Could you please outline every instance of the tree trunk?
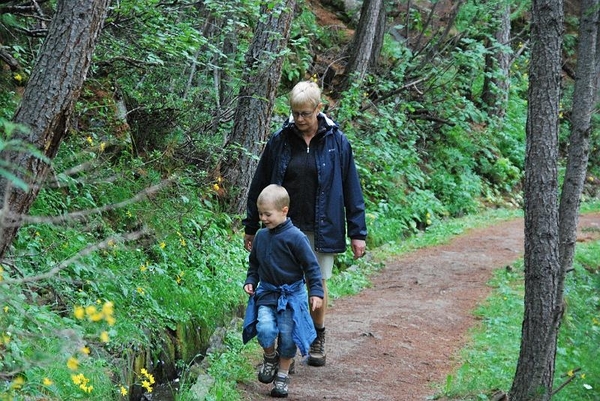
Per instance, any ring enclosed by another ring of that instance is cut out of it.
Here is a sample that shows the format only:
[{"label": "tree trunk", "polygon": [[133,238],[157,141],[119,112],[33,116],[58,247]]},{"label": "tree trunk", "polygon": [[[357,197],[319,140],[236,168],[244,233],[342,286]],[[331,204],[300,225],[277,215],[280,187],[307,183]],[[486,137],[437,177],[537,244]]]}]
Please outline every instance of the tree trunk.
[{"label": "tree trunk", "polygon": [[[60,144],[68,128],[69,120],[75,101],[78,97],[90,64],[97,37],[101,29],[110,0],[58,0],[56,13],[50,25],[48,34],[41,49],[19,107],[12,121],[27,126],[30,132],[18,134],[17,138],[33,145],[51,160],[56,154]],[[31,205],[37,196],[50,166],[33,155],[14,152],[5,152],[0,157],[10,163],[18,177],[30,185],[27,191],[20,190],[4,179],[0,181],[0,199],[3,199],[3,208],[0,217],[0,261],[4,256],[21,224],[21,217],[27,214]]]},{"label": "tree trunk", "polygon": [[[344,72],[345,76],[343,87],[347,89],[350,85],[352,79],[362,80],[372,64],[372,58],[379,57],[379,53],[374,54],[373,49],[377,47],[377,34],[383,35],[386,30],[379,26],[382,20],[381,13],[384,6],[382,0],[365,0],[362,5],[360,18],[350,49],[349,59]],[[382,47],[378,47],[379,52]],[[385,13],[383,19],[385,22]]]},{"label": "tree trunk", "polygon": [[598,32],[600,0],[582,0],[578,42],[578,48],[576,74],[571,119],[571,132],[569,143],[567,164],[559,208],[559,229],[560,243],[559,248],[561,271],[557,293],[557,298],[563,299],[564,280],[566,274],[572,267],[576,241],[579,210],[579,201],[582,193],[587,170],[590,148],[590,137],[592,130],[592,125],[591,121],[598,98],[598,66],[596,62],[598,58]]},{"label": "tree trunk", "polygon": [[370,60],[368,68],[369,71],[374,71],[379,66],[379,62],[384,40],[385,34],[387,30],[386,27],[386,23],[387,15],[385,5],[383,3],[380,9],[378,20],[376,24],[376,31],[374,37]]},{"label": "tree trunk", "polygon": [[262,18],[257,25],[254,38],[246,55],[246,69],[241,80],[244,84],[240,91],[238,104],[235,112],[233,130],[225,145],[226,150],[225,154],[226,160],[222,160],[221,173],[229,190],[229,200],[231,210],[235,213],[245,213],[247,193],[250,183],[258,162],[256,156],[260,154],[264,143],[270,132],[270,120],[282,70],[283,60],[282,54],[288,43],[292,21],[296,5],[296,0],[287,0],[272,8],[267,3],[261,6]]},{"label": "tree trunk", "polygon": [[486,54],[486,73],[483,87],[482,100],[488,106],[489,114],[499,118],[503,118],[506,112],[510,82],[509,74],[510,60],[510,55],[507,49],[510,39],[510,5],[506,4],[495,12],[499,21],[495,34],[495,42],[493,46],[493,52]]},{"label": "tree trunk", "polygon": [[555,368],[556,342],[562,314],[562,307],[556,293],[560,272],[558,242],[558,207],[557,203],[558,180],[558,124],[561,78],[561,52],[563,25],[563,8],[561,0],[533,0],[531,34],[532,40],[528,111],[526,128],[525,195],[525,310],[522,331],[521,348],[516,372],[510,394],[510,400],[550,400]]}]

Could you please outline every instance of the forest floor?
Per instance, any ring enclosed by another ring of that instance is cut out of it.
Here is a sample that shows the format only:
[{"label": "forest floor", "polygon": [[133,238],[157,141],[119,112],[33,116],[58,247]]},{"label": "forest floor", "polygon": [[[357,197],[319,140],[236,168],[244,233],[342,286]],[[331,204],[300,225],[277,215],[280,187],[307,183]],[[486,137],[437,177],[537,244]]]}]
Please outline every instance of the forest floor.
[{"label": "forest floor", "polygon": [[[334,301],[327,315],[327,364],[323,367],[311,367],[301,362],[300,356],[296,357],[296,373],[291,376],[288,400],[318,400],[368,401],[381,400],[410,401],[431,400],[448,376],[459,364],[459,352],[469,341],[469,331],[479,323],[472,312],[493,290],[487,284],[495,270],[509,266],[523,256],[524,230],[522,218],[483,228],[470,230],[442,245],[419,249],[387,262],[385,268],[372,277],[372,286],[356,295],[342,298]],[[600,213],[581,215],[578,242],[600,239]],[[255,382],[240,386],[247,400],[267,400],[272,386]]]}]

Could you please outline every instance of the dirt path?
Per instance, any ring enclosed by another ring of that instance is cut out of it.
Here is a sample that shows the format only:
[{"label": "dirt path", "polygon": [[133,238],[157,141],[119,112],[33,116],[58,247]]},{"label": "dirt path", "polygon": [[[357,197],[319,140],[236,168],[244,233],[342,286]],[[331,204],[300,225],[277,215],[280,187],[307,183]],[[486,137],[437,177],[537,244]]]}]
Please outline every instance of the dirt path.
[{"label": "dirt path", "polygon": [[[486,228],[473,230],[455,238],[447,244],[419,250],[405,255],[387,266],[373,278],[373,286],[357,295],[336,300],[327,316],[327,366],[318,368],[300,364],[300,357],[296,357],[297,373],[291,376],[289,400],[321,400],[370,401],[379,400],[414,401],[426,400],[436,393],[432,386],[442,384],[455,365],[454,355],[466,344],[468,331],[477,322],[470,312],[488,296],[491,289],[486,285],[494,270],[509,265],[523,255],[523,221],[517,220]],[[600,237],[600,214],[581,216],[579,241]],[[267,400],[271,385],[262,385],[258,381],[246,386],[247,400]]]}]

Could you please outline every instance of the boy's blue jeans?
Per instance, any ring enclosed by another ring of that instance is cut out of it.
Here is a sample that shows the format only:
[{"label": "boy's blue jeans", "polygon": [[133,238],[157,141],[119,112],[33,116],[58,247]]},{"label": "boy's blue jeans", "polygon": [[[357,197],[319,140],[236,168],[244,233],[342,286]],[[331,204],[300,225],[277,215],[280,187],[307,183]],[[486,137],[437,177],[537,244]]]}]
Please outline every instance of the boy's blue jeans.
[{"label": "boy's blue jeans", "polygon": [[257,339],[262,348],[267,348],[275,345],[275,341],[279,336],[279,352],[281,357],[286,358],[293,358],[296,354],[296,345],[293,340],[292,334],[294,326],[293,315],[293,311],[287,307],[284,311],[277,312],[277,306],[270,306],[262,305],[258,307]]}]

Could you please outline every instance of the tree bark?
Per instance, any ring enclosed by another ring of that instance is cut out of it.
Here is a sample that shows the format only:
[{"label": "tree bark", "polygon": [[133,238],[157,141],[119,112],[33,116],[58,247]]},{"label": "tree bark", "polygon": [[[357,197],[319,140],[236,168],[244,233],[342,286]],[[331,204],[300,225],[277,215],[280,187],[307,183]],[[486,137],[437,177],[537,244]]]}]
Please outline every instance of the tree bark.
[{"label": "tree bark", "polygon": [[385,34],[387,30],[386,27],[386,22],[387,16],[385,4],[383,4],[380,8],[378,20],[376,24],[376,31],[374,37],[370,60],[368,68],[369,71],[375,71],[379,65],[380,56],[382,51]]},{"label": "tree bark", "polygon": [[563,299],[565,273],[572,268],[576,241],[580,201],[586,175],[590,149],[590,137],[592,130],[592,117],[598,98],[599,65],[595,62],[598,58],[598,32],[600,0],[582,0],[578,41],[578,48],[576,74],[571,117],[571,132],[569,143],[566,169],[560,202],[559,213],[559,231],[560,243],[559,248],[561,271],[557,293],[557,298]]},{"label": "tree bark", "polygon": [[238,105],[235,112],[233,130],[225,145],[225,158],[221,164],[221,175],[228,188],[239,188],[239,191],[228,193],[231,211],[241,214],[245,212],[247,194],[250,183],[258,162],[256,156],[260,154],[270,131],[271,116],[283,65],[282,53],[286,49],[297,0],[286,0],[273,7],[265,3],[261,7],[262,18],[257,25],[254,38],[246,55],[246,69],[241,80],[245,85],[240,89]]},{"label": "tree bark", "polygon": [[508,3],[498,8],[496,12],[498,20],[498,26],[494,34],[495,40],[493,47],[493,52],[486,54],[486,73],[483,87],[482,100],[488,106],[489,114],[494,116],[500,119],[503,118],[506,112],[510,82],[509,72],[510,62],[510,55],[507,49],[510,39],[510,6]]},{"label": "tree bark", "polygon": [[528,111],[526,128],[525,195],[525,309],[522,331],[521,347],[517,368],[510,393],[510,400],[550,400],[555,369],[556,342],[562,314],[562,306],[556,296],[557,282],[560,275],[558,236],[558,125],[561,79],[561,54],[563,23],[563,6],[561,0],[533,0],[531,32],[532,41]]},{"label": "tree bark", "polygon": [[[57,10],[49,28],[48,34],[41,49],[19,107],[12,121],[28,128],[28,133],[21,133],[15,138],[31,144],[51,160],[56,154],[60,144],[68,128],[69,120],[75,101],[78,97],[90,64],[93,51],[107,11],[110,0],[58,0]],[[0,180],[0,197],[3,201],[3,208],[0,215],[0,261],[4,257],[21,224],[21,217],[27,214],[39,191],[49,169],[49,165],[33,155],[14,152],[6,152],[0,156],[8,161],[14,169],[15,174],[29,185],[27,191],[19,190],[7,179]]]},{"label": "tree bark", "polygon": [[[343,85],[345,90],[349,87],[352,79],[362,80],[373,63],[373,58],[378,58],[381,47],[377,44],[383,39],[378,39],[377,35],[384,35],[385,29],[380,26],[382,19],[385,20],[385,14],[382,18],[381,11],[385,12],[383,0],[365,0],[362,6],[360,19],[350,48],[351,50],[348,62],[344,71],[345,77]],[[373,49],[377,49],[378,53],[375,55]]]}]

